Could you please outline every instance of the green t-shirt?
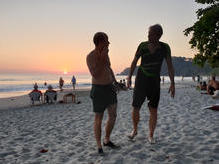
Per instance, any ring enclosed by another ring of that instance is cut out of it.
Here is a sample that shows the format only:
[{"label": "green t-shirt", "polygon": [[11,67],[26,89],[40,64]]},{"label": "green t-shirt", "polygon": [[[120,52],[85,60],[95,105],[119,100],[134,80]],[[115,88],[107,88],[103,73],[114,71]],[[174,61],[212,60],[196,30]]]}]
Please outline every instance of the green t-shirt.
[{"label": "green t-shirt", "polygon": [[171,56],[171,51],[169,45],[165,43],[161,42],[160,43],[161,47],[156,50],[153,54],[151,54],[148,48],[148,46],[149,42],[147,40],[146,42],[142,42],[138,47],[137,51],[136,56],[138,59],[141,57],[141,63],[139,69],[141,69],[143,73],[147,76],[152,77],[160,76],[161,67],[162,65],[163,59]]}]

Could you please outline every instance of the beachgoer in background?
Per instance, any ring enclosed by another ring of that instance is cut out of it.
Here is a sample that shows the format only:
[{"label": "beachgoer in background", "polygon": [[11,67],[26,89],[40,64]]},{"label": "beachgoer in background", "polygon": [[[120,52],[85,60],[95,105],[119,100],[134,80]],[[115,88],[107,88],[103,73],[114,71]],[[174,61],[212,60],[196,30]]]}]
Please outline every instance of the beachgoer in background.
[{"label": "beachgoer in background", "polygon": [[123,81],[123,83],[126,87],[126,82],[124,78]]},{"label": "beachgoer in background", "polygon": [[125,85],[123,80],[120,80],[119,84],[118,85],[119,88],[117,89],[122,90],[127,90],[126,83]]},{"label": "beachgoer in background", "polygon": [[162,79],[163,85],[165,80],[164,76],[163,75]]},{"label": "beachgoer in background", "polygon": [[33,87],[34,89],[29,93],[35,92],[39,92],[41,95],[42,97],[42,93],[39,89],[38,91],[38,84],[36,82]]},{"label": "beachgoer in background", "polygon": [[192,79],[195,83],[195,76],[192,76]]},{"label": "beachgoer in background", "polygon": [[119,85],[120,86],[124,85],[123,84],[123,80],[120,80]]},{"label": "beachgoer in background", "polygon": [[208,82],[207,89],[207,93],[211,95],[215,94],[214,93],[214,91],[219,90],[219,81],[216,81],[215,76],[213,75],[211,80]]},{"label": "beachgoer in background", "polygon": [[53,90],[53,89],[52,85],[49,85],[48,88],[44,94],[44,101],[45,99],[46,103],[51,103],[49,102],[53,103],[52,102],[57,100],[57,91]]},{"label": "beachgoer in background", "polygon": [[202,82],[200,82],[196,87],[196,89],[201,90],[202,84]]},{"label": "beachgoer in background", "polygon": [[[203,91],[207,90],[207,85],[205,81],[201,82],[200,81],[199,85],[197,85],[196,89]],[[202,92],[202,94],[203,94],[203,93]]]},{"label": "beachgoer in background", "polygon": [[73,87],[73,90],[75,90],[76,80],[75,76],[73,75],[71,82]]},{"label": "beachgoer in background", "polygon": [[183,81],[184,80],[184,76],[183,75],[181,80]]},{"label": "beachgoer in background", "polygon": [[132,88],[132,79],[127,79],[130,77],[127,77],[126,80],[127,80],[126,87],[127,89],[131,90]]},{"label": "beachgoer in background", "polygon": [[59,82],[59,87],[62,92],[63,89],[62,88],[64,84],[64,79],[63,81],[62,77],[60,77]]},{"label": "beachgoer in background", "polygon": [[141,64],[138,70],[136,78],[135,83],[132,106],[133,106],[132,116],[133,124],[133,129],[128,138],[133,139],[137,135],[137,131],[139,120],[140,115],[139,111],[146,97],[149,101],[148,105],[150,113],[149,125],[150,133],[148,137],[149,143],[155,143],[154,136],[154,132],[156,127],[157,119],[157,111],[159,102],[160,94],[160,72],[163,59],[166,59],[170,80],[170,85],[169,92],[171,92],[171,97],[174,97],[175,93],[174,73],[174,69],[172,64],[171,53],[169,45],[165,43],[159,41],[163,33],[162,27],[158,24],[157,24],[150,27],[149,30],[148,41],[143,42],[139,45],[136,53],[132,62],[130,71],[127,79],[128,86],[130,86],[130,81],[133,73],[135,69],[137,62],[141,56]]},{"label": "beachgoer in background", "polygon": [[[29,94],[30,97],[33,105],[35,100],[36,102],[36,100],[39,101],[41,100],[42,102],[42,93],[39,89],[38,91],[38,87],[37,83],[34,84],[34,88]],[[33,94],[34,93],[39,93],[36,98]]]},{"label": "beachgoer in background", "polygon": [[47,82],[44,82],[44,88],[47,88]]},{"label": "beachgoer in background", "polygon": [[200,80],[200,75],[197,75],[197,81],[199,84]]},{"label": "beachgoer in background", "polygon": [[202,85],[201,86],[201,90],[207,90],[207,85],[206,81],[203,81]]},{"label": "beachgoer in background", "polygon": [[112,148],[118,148],[114,143],[110,141],[110,135],[113,129],[116,119],[117,114],[116,110],[117,106],[117,95],[114,89],[113,84],[116,80],[112,69],[111,68],[110,60],[108,54],[109,48],[108,50],[109,43],[107,33],[99,32],[94,35],[93,41],[95,45],[95,49],[88,54],[86,59],[89,70],[92,76],[92,86],[90,94],[93,104],[93,111],[95,112],[94,129],[95,138],[97,143],[98,151],[99,154],[104,154],[101,143],[101,126],[104,113],[105,109],[109,110],[108,111],[108,119],[105,128],[105,133],[106,131],[105,137],[103,143],[104,146],[108,146]]}]

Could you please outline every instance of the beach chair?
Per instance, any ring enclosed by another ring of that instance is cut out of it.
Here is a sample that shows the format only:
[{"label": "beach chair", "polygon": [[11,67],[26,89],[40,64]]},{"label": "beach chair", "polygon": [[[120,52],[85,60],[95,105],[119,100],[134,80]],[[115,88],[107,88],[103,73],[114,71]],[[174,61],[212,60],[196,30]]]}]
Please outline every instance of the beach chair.
[{"label": "beach chair", "polygon": [[29,95],[29,96],[31,100],[32,105],[35,105],[33,104],[37,101],[41,103],[42,102],[41,99],[41,93],[39,92],[31,92]]},{"label": "beach chair", "polygon": [[48,103],[52,103],[56,102],[57,98],[57,93],[55,92],[46,92],[45,95],[45,101]]},{"label": "beach chair", "polygon": [[64,95],[63,98],[63,102],[66,103],[67,103],[68,97],[70,97],[73,103],[76,103],[76,95],[73,93],[68,93]]}]

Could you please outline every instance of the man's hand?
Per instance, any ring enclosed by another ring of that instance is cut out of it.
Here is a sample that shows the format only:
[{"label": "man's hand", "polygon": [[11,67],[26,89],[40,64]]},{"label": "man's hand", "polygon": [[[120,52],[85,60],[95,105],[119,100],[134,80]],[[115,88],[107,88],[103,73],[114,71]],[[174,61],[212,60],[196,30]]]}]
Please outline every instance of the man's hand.
[{"label": "man's hand", "polygon": [[108,62],[108,57],[109,59],[108,54],[109,50],[108,47],[105,47],[97,53],[97,62],[101,64],[106,65]]},{"label": "man's hand", "polygon": [[106,45],[101,51],[101,55],[103,56],[107,56],[109,51],[108,47]]},{"label": "man's hand", "polygon": [[175,94],[175,84],[173,83],[171,83],[168,93],[170,93],[172,98],[174,98]]},{"label": "man's hand", "polygon": [[131,77],[127,77],[127,88],[130,88],[131,86]]}]

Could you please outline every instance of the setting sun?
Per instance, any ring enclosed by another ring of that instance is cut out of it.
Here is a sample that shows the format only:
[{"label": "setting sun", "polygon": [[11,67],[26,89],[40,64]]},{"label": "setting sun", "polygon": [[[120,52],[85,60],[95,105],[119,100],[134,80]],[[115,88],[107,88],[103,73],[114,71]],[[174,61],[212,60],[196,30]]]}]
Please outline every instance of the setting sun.
[{"label": "setting sun", "polygon": [[68,72],[66,71],[62,72],[65,74],[68,74]]}]

